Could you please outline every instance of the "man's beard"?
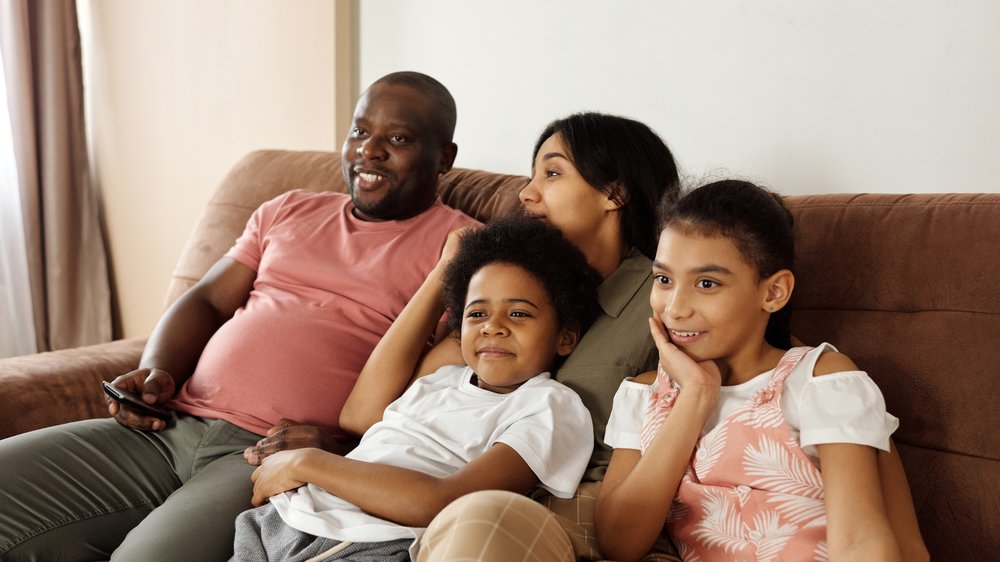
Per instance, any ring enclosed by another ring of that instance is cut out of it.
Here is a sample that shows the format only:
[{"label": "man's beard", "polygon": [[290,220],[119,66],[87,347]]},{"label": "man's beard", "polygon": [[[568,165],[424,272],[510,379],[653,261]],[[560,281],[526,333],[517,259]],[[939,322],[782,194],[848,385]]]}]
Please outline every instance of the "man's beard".
[{"label": "man's beard", "polygon": [[349,190],[351,198],[355,208],[366,215],[370,217],[381,219],[385,219],[385,213],[390,209],[394,208],[399,200],[399,190],[390,188],[381,198],[376,201],[369,203],[363,203],[357,194],[353,184]]}]

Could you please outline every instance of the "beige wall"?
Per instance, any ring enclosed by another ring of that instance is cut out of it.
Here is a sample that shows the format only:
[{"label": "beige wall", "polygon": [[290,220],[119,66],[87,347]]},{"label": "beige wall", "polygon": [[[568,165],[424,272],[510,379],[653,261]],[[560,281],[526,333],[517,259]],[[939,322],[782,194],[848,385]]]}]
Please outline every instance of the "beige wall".
[{"label": "beige wall", "polygon": [[248,151],[263,148],[335,150],[341,143],[334,124],[335,5],[329,0],[170,0],[80,0],[93,150],[93,164],[104,202],[124,336],[147,336],[161,313],[168,280],[185,242],[212,191],[231,165]]},{"label": "beige wall", "polygon": [[451,88],[459,107],[456,140],[460,147],[456,165],[527,174],[532,143],[548,121],[575,111],[594,110],[623,114],[647,122],[666,138],[685,171],[693,175],[734,173],[764,182],[784,193],[1000,191],[1000,22],[1000,2],[993,0],[934,1],[930,0],[753,1],[629,0],[507,0],[503,2],[471,2],[467,0],[380,0],[360,3],[360,83],[364,85],[387,72],[402,69],[424,70]]}]

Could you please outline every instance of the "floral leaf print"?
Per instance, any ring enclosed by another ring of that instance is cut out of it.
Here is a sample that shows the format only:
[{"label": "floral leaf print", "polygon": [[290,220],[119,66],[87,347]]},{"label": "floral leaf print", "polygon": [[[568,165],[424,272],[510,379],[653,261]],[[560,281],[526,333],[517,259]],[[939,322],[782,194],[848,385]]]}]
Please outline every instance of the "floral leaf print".
[{"label": "floral leaf print", "polygon": [[822,500],[822,481],[818,471],[807,459],[794,456],[775,441],[765,436],[760,439],[756,446],[751,445],[746,448],[743,461],[743,467],[748,477],[759,477],[751,482],[751,486],[774,492],[804,496]]},{"label": "floral leaf print", "polygon": [[817,545],[814,554],[814,562],[828,562],[829,558],[828,546],[826,540],[821,540]]},{"label": "floral leaf print", "polygon": [[768,503],[773,505],[784,517],[793,523],[805,527],[826,526],[824,500],[788,494],[777,493],[768,498]]},{"label": "floral leaf print", "polygon": [[724,494],[717,491],[711,490],[700,502],[704,512],[702,520],[696,525],[696,529],[692,533],[692,537],[698,540],[708,548],[722,548],[728,557],[745,548],[747,542],[743,536],[744,526],[741,518]]},{"label": "floral leaf print", "polygon": [[723,424],[707,434],[700,441],[694,459],[694,470],[700,480],[704,480],[721,456],[724,450],[729,424]]},{"label": "floral leaf print", "polygon": [[681,520],[687,517],[689,510],[688,505],[680,501],[674,500],[668,513],[667,517],[667,521],[670,522]]},{"label": "floral leaf print", "polygon": [[695,552],[693,548],[687,542],[679,540],[675,540],[674,543],[680,559],[686,562],[700,562],[700,557]]},{"label": "floral leaf print", "polygon": [[742,424],[756,429],[781,427],[784,423],[784,418],[779,406],[776,402],[770,402],[756,407],[749,405],[742,407],[733,414],[731,418],[733,422]]},{"label": "floral leaf print", "polygon": [[756,546],[756,554],[757,562],[769,562],[774,560],[787,543],[797,531],[797,527],[793,525],[781,525],[778,513],[773,511],[759,513],[753,520],[753,529],[748,533]]}]

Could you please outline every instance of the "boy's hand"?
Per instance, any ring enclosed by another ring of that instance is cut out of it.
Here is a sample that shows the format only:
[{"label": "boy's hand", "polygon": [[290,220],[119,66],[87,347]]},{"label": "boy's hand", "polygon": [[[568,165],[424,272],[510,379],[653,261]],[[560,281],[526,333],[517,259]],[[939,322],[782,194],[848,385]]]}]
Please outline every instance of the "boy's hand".
[{"label": "boy's hand", "polygon": [[299,449],[292,451],[283,451],[267,456],[252,474],[253,490],[252,505],[258,507],[267,502],[270,497],[280,493],[298,488],[304,485],[304,481],[296,479],[294,475],[300,464],[315,449]]},{"label": "boy's hand", "polygon": [[717,394],[721,384],[721,373],[715,362],[711,360],[697,362],[671,342],[665,328],[660,320],[652,316],[649,320],[650,330],[659,353],[659,363],[663,370],[683,389],[692,389],[696,388],[712,390]]},{"label": "boy's hand", "polygon": [[442,249],[441,255],[437,267],[442,268],[446,266],[454,257],[458,250],[461,238],[465,233],[480,227],[469,225],[451,231],[448,236],[445,244]]}]

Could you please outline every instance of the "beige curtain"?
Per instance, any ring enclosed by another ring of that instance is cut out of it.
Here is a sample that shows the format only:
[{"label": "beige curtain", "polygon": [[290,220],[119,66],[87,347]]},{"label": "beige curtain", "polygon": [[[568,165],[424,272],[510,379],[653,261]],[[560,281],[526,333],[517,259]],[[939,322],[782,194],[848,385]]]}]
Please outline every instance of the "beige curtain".
[{"label": "beige curtain", "polygon": [[32,304],[39,351],[58,349],[111,340],[112,335],[110,286],[104,241],[99,222],[97,197],[90,180],[85,133],[80,43],[75,0],[0,0],[0,49],[3,55],[29,263]]}]

